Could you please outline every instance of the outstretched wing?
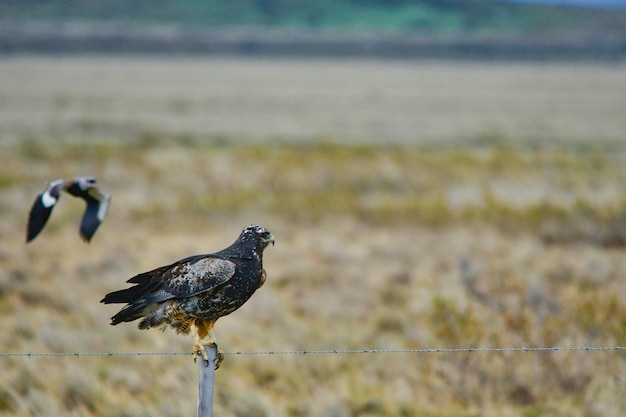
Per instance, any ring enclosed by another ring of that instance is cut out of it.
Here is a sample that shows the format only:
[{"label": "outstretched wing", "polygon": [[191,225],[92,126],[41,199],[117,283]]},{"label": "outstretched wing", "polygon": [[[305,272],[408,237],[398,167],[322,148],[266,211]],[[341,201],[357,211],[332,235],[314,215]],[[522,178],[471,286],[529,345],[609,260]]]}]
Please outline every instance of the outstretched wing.
[{"label": "outstretched wing", "polygon": [[80,235],[85,241],[89,242],[104,219],[106,217],[110,203],[111,196],[96,187],[93,187],[78,195],[85,200],[87,205],[83,215],[79,231]]},{"label": "outstretched wing", "polygon": [[31,241],[42,231],[48,220],[54,207],[58,201],[60,196],[60,192],[64,184],[63,180],[56,180],[48,185],[48,186],[44,192],[37,196],[29,213],[26,241],[27,243]]},{"label": "outstretched wing", "polygon": [[136,285],[126,289],[107,294],[101,301],[106,304],[111,303],[129,303],[118,313],[112,317],[112,324],[138,319],[151,311],[149,306],[174,298],[187,298],[213,289],[229,281],[235,274],[236,266],[233,262],[226,259],[207,255],[200,255],[181,260],[171,265],[137,275],[127,281]]}]

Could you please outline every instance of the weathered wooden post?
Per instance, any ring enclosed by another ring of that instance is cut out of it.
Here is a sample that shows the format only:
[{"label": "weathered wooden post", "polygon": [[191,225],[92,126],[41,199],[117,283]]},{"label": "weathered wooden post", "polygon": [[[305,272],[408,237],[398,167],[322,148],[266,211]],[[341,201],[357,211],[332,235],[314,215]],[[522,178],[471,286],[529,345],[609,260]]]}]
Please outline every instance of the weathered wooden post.
[{"label": "weathered wooden post", "polygon": [[198,400],[197,417],[212,417],[214,390],[216,351],[215,347],[205,346],[209,361],[208,364],[203,360],[201,355],[199,355],[199,393]]}]

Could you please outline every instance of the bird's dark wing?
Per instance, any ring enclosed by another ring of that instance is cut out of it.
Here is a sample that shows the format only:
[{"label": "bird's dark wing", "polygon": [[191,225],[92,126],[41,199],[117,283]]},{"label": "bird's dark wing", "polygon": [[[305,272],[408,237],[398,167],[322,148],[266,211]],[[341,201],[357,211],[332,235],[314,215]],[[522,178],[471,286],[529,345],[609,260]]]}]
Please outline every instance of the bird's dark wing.
[{"label": "bird's dark wing", "polygon": [[89,242],[104,219],[106,217],[110,203],[110,195],[102,191],[95,187],[93,187],[78,195],[80,197],[84,199],[87,205],[83,215],[79,231],[80,235],[85,241]]},{"label": "bird's dark wing", "polygon": [[129,288],[107,294],[100,302],[107,304],[112,303],[129,303],[123,309],[112,318],[112,325],[121,322],[134,320],[142,316],[144,310],[152,304],[158,303],[175,298],[188,298],[210,290],[225,283],[234,276],[236,268],[234,263],[225,259],[208,255],[199,255],[181,260],[171,265],[159,268],[133,277],[126,282],[136,284]]},{"label": "bird's dark wing", "polygon": [[201,256],[197,257],[191,257],[177,263],[174,267],[169,270],[164,278],[164,288],[175,297],[180,298],[186,298],[212,289],[227,282],[234,276],[236,269],[235,263],[229,260],[217,257],[209,256]]},{"label": "bird's dark wing", "polygon": [[41,232],[48,220],[55,205],[58,201],[63,184],[63,180],[58,180],[51,183],[44,192],[37,196],[31,209],[29,215],[27,227],[27,234],[26,241],[27,243],[31,241]]}]

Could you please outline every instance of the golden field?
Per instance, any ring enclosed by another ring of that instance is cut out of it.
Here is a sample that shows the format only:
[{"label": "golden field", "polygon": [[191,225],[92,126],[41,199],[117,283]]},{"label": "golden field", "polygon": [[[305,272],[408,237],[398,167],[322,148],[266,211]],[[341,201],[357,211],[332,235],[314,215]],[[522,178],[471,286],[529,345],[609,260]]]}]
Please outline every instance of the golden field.
[{"label": "golden field", "polygon": [[[276,245],[265,250],[266,283],[244,307],[216,324],[216,336],[227,355],[216,375],[215,416],[405,416],[428,417],[511,416],[620,416],[626,413],[626,355],[620,351],[588,351],[239,355],[227,353],[304,350],[626,346],[626,192],[626,72],[623,66],[556,64],[491,64],[395,61],[272,60],[102,57],[15,57],[0,60],[0,353],[191,352],[191,339],[170,331],[139,331],[134,323],[109,326],[107,321],[119,308],[98,303],[107,292],[125,287],[129,277],[189,255],[216,251],[231,243],[246,224],[259,223],[275,234]],[[190,355],[3,356],[0,377],[0,414],[8,416],[188,416],[196,413],[198,370]],[[113,197],[110,213],[89,246],[77,236],[83,204],[65,194],[39,238],[24,245],[26,217],[36,195],[54,178],[93,174]]]}]

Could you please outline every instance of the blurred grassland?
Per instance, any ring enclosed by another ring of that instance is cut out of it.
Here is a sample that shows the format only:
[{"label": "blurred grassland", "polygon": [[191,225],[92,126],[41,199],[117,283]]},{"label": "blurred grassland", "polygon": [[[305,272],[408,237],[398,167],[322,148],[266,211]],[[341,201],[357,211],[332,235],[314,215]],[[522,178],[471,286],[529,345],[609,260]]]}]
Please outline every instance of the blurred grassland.
[{"label": "blurred grassland", "polygon": [[[102,172],[105,178],[132,181],[131,195],[124,197],[126,215],[135,221],[172,220],[175,226],[184,220],[197,221],[208,215],[220,217],[240,212],[259,212],[278,214],[285,220],[309,223],[335,216],[352,218],[379,226],[410,223],[429,227],[458,226],[469,223],[486,224],[513,231],[546,230],[558,221],[563,233],[572,232],[576,225],[592,223],[599,240],[609,245],[621,245],[626,233],[625,202],[622,185],[626,180],[622,159],[598,150],[527,150],[511,147],[432,149],[423,147],[320,144],[288,145],[237,144],[233,145],[175,145],[165,137],[158,145],[105,143],[87,145],[73,144],[60,145],[50,141],[25,141],[5,156],[20,156],[5,160],[6,171],[0,178],[0,182],[8,188],[32,177],[19,169],[25,164],[56,167],[57,176],[70,176],[75,172]],[[77,161],[77,168],[64,161]]]},{"label": "blurred grassland", "polygon": [[626,106],[626,73],[622,65],[556,63],[530,64],[418,61],[349,60],[243,59],[230,58],[96,57],[91,56],[50,58],[34,56],[6,56],[0,63],[0,103],[1,139],[3,143],[18,142],[31,138],[83,142],[89,141],[156,142],[162,139],[181,141],[311,143],[326,142],[441,146],[458,145],[506,145],[543,147],[553,145],[584,148],[620,146],[626,126],[623,110]]},{"label": "blurred grassland", "polygon": [[[249,123],[268,101],[253,94],[244,118],[218,132],[176,132],[177,114],[162,113],[154,128],[120,129],[113,108],[133,108],[125,96],[114,98],[107,83],[77,79],[74,84],[88,86],[94,97],[112,97],[111,106],[89,115],[114,129],[80,130],[59,106],[41,104],[61,93],[74,103],[76,90],[35,77],[23,88],[30,97],[14,103],[15,117],[5,111],[0,158],[0,344],[2,352],[190,352],[191,340],[168,331],[139,331],[133,323],[111,327],[107,320],[118,308],[98,304],[104,293],[124,287],[129,277],[189,255],[219,250],[232,242],[243,227],[253,222],[264,225],[276,236],[276,246],[267,249],[264,263],[269,280],[242,309],[218,322],[215,335],[226,352],[282,350],[556,346],[623,346],[626,341],[626,292],[625,143],[607,134],[597,141],[582,134],[601,122],[592,116],[577,123],[551,125],[563,139],[546,142],[497,130],[471,130],[467,144],[443,130],[436,145],[423,139],[356,143],[345,129],[346,141],[333,140],[312,128],[292,139],[242,135],[238,125]],[[514,416],[621,416],[626,409],[625,390],[626,358],[619,352],[484,353],[312,355],[228,355],[217,375],[215,415],[230,416],[412,416],[425,417]],[[83,357],[3,357],[0,379],[0,414],[10,416],[182,416],[196,413],[197,369],[189,356],[87,356]],[[30,245],[23,244],[28,207],[49,179],[86,174],[96,175],[102,188],[113,195],[111,212],[89,246],[80,241],[77,231],[83,203],[64,195],[42,234]],[[584,80],[568,97],[586,98],[566,105],[582,114],[600,114],[606,132],[617,132],[624,121],[618,115],[608,81],[583,68]],[[45,61],[54,81],[71,62],[29,58],[12,63],[36,74]],[[143,86],[146,97],[171,76],[171,63],[152,67]],[[547,76],[535,66],[521,66],[500,71],[517,73],[529,83]],[[126,116],[125,126],[139,126],[156,115],[142,106]],[[261,78],[268,96],[284,109],[291,108],[270,92],[280,90],[281,80]],[[114,59],[112,67],[99,60],[98,74],[131,74]],[[523,124],[537,122],[532,104],[513,113]],[[255,86],[253,74],[234,61],[231,73]],[[141,104],[170,102],[178,89],[145,102],[136,86]],[[389,73],[376,68],[369,78],[376,84]],[[18,94],[3,78],[3,97]],[[477,83],[463,91],[484,91],[489,84]],[[234,112],[246,100],[233,92]],[[491,96],[495,121],[502,106]],[[35,113],[32,124],[24,123],[30,105]],[[337,63],[317,63],[322,74]],[[326,114],[308,109],[311,122]],[[436,76],[455,71],[441,64]],[[566,104],[555,99],[557,115]],[[533,103],[513,94],[511,101]],[[347,93],[338,86],[337,101]],[[70,113],[84,108],[70,104]]]}]

